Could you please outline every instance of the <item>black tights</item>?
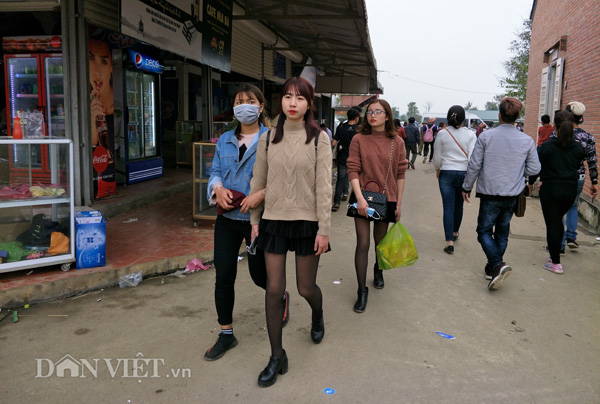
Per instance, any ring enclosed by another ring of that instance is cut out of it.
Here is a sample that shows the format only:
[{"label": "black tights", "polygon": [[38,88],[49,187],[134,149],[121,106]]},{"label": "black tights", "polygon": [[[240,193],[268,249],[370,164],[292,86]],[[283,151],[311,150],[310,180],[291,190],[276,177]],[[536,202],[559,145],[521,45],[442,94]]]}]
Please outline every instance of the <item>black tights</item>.
[{"label": "black tights", "polygon": [[[276,357],[281,358],[283,354],[282,339],[282,322],[284,307],[282,300],[286,287],[286,254],[265,253],[267,273],[267,285],[265,301],[267,326],[271,348],[271,355]],[[312,310],[312,321],[318,321],[322,316],[322,294],[320,289],[316,283],[318,264],[320,257],[315,255],[303,256],[296,255],[295,259],[296,263],[296,276],[297,288],[300,295],[306,299]]]},{"label": "black tights", "polygon": [[573,204],[577,195],[577,182],[569,184],[561,184],[543,183],[540,189],[539,195],[543,214],[547,229],[546,234],[549,252],[553,263],[560,264],[560,254],[561,244],[564,232],[564,226],[562,222],[563,217]]},{"label": "black tights", "polygon": [[[364,289],[366,286],[366,278],[368,262],[368,256],[370,245],[370,221],[362,218],[354,218],[357,240],[355,252],[355,265],[356,273],[359,289]],[[387,233],[388,223],[386,222],[373,222],[373,237],[375,246],[380,242]]]}]

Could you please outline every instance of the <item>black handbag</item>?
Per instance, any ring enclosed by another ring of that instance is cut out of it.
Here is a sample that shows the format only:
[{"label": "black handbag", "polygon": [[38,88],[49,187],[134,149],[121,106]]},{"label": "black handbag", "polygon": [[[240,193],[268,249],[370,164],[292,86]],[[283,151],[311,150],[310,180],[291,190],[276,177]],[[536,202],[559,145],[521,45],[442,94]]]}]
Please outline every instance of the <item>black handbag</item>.
[{"label": "black handbag", "polygon": [[379,187],[379,193],[365,190],[361,190],[363,196],[367,202],[369,206],[375,210],[383,220],[387,214],[387,196],[385,192],[385,187],[383,187],[376,181],[373,180],[366,183],[364,187],[366,187],[370,183],[376,183]]},{"label": "black handbag", "polygon": [[517,197],[517,202],[515,206],[514,213],[516,217],[524,217],[525,212],[526,208],[526,197],[529,196],[529,189],[527,185],[523,190]]},{"label": "black handbag", "polygon": [[[386,192],[387,182],[391,168],[391,164],[393,159],[393,152],[394,140],[392,137],[390,159],[383,188],[380,183],[374,180],[368,181],[363,187],[361,193],[367,202],[369,207],[373,208],[377,212],[379,216],[376,220],[381,221],[386,219],[387,211],[387,196]],[[348,210],[348,216],[357,217],[365,217],[358,214],[357,209],[349,205]],[[370,183],[376,183],[379,187],[379,192],[368,191],[364,189]]]}]

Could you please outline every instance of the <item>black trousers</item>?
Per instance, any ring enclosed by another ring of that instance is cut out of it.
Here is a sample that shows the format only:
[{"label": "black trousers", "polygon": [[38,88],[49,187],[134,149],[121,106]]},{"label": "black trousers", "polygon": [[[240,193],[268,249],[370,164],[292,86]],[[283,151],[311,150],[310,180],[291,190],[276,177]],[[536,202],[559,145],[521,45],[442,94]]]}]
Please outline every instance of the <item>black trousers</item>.
[{"label": "black trousers", "polygon": [[[215,290],[215,301],[219,325],[233,324],[233,310],[235,298],[235,291],[234,287],[237,274],[238,255],[243,240],[250,246],[251,226],[249,221],[233,220],[219,215],[215,223],[214,242],[214,263],[216,275]],[[256,255],[248,255],[248,264],[251,277],[255,284],[263,289],[266,289],[266,270],[265,259],[263,251],[257,250]]]},{"label": "black trousers", "polygon": [[556,264],[560,263],[560,252],[564,229],[562,219],[573,204],[577,195],[577,180],[571,184],[560,183],[558,184],[543,182],[541,186],[539,195],[546,227],[546,233],[548,248],[552,262]]}]

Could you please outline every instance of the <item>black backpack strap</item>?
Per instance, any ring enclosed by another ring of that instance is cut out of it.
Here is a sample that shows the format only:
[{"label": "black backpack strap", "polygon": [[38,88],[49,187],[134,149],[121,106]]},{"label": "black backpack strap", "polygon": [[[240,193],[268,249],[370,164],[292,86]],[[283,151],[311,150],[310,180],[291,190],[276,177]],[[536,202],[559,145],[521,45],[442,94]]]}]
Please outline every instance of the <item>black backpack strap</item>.
[{"label": "black backpack strap", "polygon": [[268,130],[268,132],[266,136],[266,152],[268,152],[269,142],[270,144],[270,138],[271,130]]}]

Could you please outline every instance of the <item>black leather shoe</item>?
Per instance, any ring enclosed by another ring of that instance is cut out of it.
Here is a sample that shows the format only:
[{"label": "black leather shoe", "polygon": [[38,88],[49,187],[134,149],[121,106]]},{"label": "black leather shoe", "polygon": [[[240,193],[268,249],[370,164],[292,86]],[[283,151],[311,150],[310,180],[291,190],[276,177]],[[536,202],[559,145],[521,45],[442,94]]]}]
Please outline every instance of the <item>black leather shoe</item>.
[{"label": "black leather shoe", "polygon": [[374,271],[374,286],[376,289],[380,289],[384,288],[384,286],[383,271],[378,268],[378,264],[376,263],[375,262]]},{"label": "black leather shoe", "polygon": [[284,349],[282,358],[271,356],[269,362],[267,366],[260,374],[258,378],[258,385],[261,387],[268,387],[272,385],[276,382],[277,378],[277,373],[282,375],[288,372],[288,359],[286,353]]},{"label": "black leather shoe", "polygon": [[453,245],[449,245],[449,246],[444,247],[444,252],[445,252],[450,255],[454,253],[454,247]]},{"label": "black leather shoe", "polygon": [[354,306],[354,311],[358,313],[361,313],[365,311],[367,303],[368,297],[368,288],[366,287],[363,289],[358,289],[357,293],[358,297],[356,302]]},{"label": "black leather shoe", "polygon": [[312,322],[311,333],[310,331],[312,341],[316,344],[318,344],[322,341],[325,332],[324,323],[323,317],[321,317],[319,321],[315,322],[314,321]]}]

